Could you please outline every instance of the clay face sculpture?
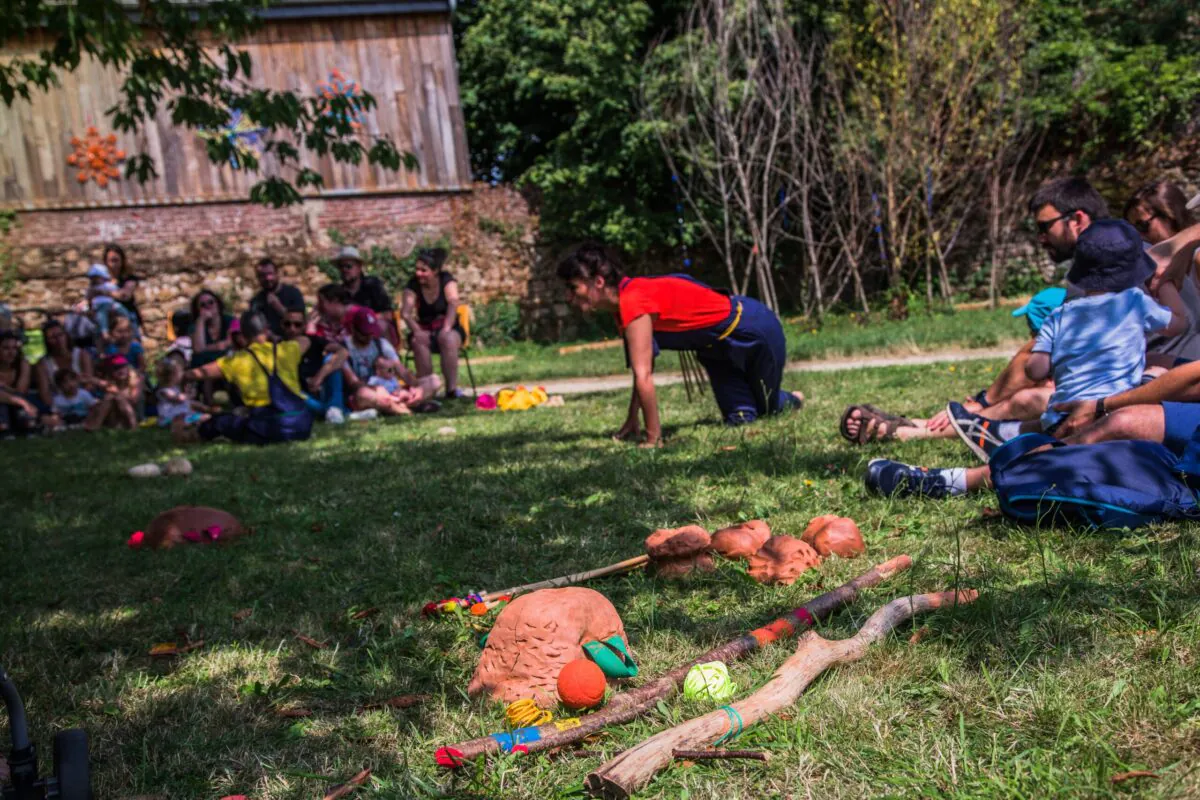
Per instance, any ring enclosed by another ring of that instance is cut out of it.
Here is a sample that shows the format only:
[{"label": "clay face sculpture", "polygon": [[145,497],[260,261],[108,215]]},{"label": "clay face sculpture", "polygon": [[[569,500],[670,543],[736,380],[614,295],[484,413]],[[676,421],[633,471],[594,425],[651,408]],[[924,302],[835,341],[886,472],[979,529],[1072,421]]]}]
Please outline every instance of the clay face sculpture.
[{"label": "clay face sculpture", "polygon": [[750,557],[760,549],[772,535],[767,523],[761,520],[753,520],[748,522],[718,530],[712,537],[712,549],[727,559],[741,559]]},{"label": "clay face sculpture", "polygon": [[853,558],[865,552],[865,544],[857,524],[850,518],[833,515],[824,515],[811,521],[802,535],[802,540],[810,545],[822,556],[836,555],[845,558]]},{"label": "clay face sculpture", "polygon": [[585,656],[581,646],[584,642],[625,635],[622,623],[610,601],[595,590],[578,587],[541,590],[517,597],[499,613],[467,691],[472,697],[484,693],[505,704],[530,697],[539,707],[548,708],[558,703],[557,679],[565,664]]},{"label": "clay face sculpture", "polygon": [[809,545],[799,539],[788,536],[772,536],[757,553],[749,558],[749,574],[756,580],[762,583],[792,584],[803,571],[820,564],[821,558]]},{"label": "clay face sculpture", "polygon": [[656,530],[647,538],[645,544],[647,553],[652,559],[673,558],[692,555],[704,552],[710,547],[711,538],[707,530],[695,525],[690,525],[679,528]]},{"label": "clay face sculpture", "polygon": [[[143,546],[156,549],[166,549],[180,544],[220,542],[237,537],[246,533],[241,523],[234,515],[219,509],[200,506],[177,506],[156,516],[147,527]],[[214,533],[209,530],[214,528],[218,530]]]}]

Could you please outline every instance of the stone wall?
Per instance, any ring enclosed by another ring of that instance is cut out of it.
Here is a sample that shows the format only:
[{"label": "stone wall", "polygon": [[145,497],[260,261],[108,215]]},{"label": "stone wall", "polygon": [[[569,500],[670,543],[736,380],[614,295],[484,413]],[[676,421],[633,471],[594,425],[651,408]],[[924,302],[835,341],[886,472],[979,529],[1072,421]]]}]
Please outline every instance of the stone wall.
[{"label": "stone wall", "polygon": [[336,249],[330,230],[364,249],[384,245],[403,257],[417,247],[444,238],[451,242],[450,267],[469,303],[524,299],[529,289],[539,222],[519,193],[507,188],[479,185],[471,192],[360,196],[311,200],[294,207],[275,209],[248,203],[222,203],[153,207],[20,212],[0,248],[0,298],[16,309],[29,327],[40,324],[48,313],[58,313],[82,299],[87,285],[86,267],[99,259],[105,242],[119,242],[136,272],[144,278],[138,298],[152,346],[165,338],[167,317],[202,287],[209,287],[241,309],[257,289],[253,265],[264,255],[270,255],[280,267],[285,281],[298,284],[311,303],[317,288],[328,280],[315,263]]}]

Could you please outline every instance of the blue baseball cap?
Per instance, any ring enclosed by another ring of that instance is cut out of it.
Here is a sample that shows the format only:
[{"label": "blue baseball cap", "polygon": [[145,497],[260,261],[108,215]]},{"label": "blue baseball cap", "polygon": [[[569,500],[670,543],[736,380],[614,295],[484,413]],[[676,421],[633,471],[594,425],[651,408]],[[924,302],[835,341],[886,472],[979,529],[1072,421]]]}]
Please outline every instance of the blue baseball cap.
[{"label": "blue baseball cap", "polygon": [[1013,317],[1024,316],[1032,334],[1036,336],[1050,312],[1062,305],[1067,297],[1066,289],[1059,287],[1052,287],[1040,291],[1031,298],[1029,302],[1012,312]]}]

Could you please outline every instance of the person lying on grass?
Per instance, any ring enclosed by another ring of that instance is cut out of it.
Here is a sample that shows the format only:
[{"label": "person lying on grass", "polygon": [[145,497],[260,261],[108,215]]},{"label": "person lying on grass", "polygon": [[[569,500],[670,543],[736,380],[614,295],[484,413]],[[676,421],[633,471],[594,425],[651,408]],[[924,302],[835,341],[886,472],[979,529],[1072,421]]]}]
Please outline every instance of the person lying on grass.
[{"label": "person lying on grass", "polygon": [[[1052,181],[1038,189],[1029,201],[1029,211],[1037,228],[1037,241],[1056,264],[1065,264],[1073,258],[1078,238],[1094,221],[1108,217],[1107,204],[1085,178],[1075,177]],[[1035,419],[1045,411],[1054,387],[1051,380],[1034,381],[1027,376],[1025,366],[1031,355],[1034,341],[1032,337],[1013,357],[992,384],[961,404],[967,411],[992,419]],[[957,434],[946,410],[926,420],[906,418],[865,405],[853,405],[846,409],[840,424],[841,436],[858,445],[874,441],[952,438]],[[1053,308],[1045,308],[1047,297],[1035,306],[1018,309],[1017,315],[1024,311],[1034,337],[1044,315]]]},{"label": "person lying on grass", "polygon": [[[1067,416],[1062,404],[1099,399],[1138,387],[1146,359],[1145,343],[1147,334],[1158,332],[1170,337],[1186,330],[1188,320],[1177,291],[1170,282],[1160,286],[1160,296],[1171,299],[1172,309],[1158,305],[1144,289],[1155,273],[1155,263],[1143,250],[1135,229],[1125,221],[1105,220],[1094,223],[1079,238],[1075,261],[1067,279],[1086,294],[1051,312],[1037,337],[1026,369],[1031,379],[1042,379],[1053,371],[1056,388],[1050,409],[1036,422],[1004,421],[995,424],[976,415],[973,422],[980,435],[967,443],[986,461],[1000,445],[1022,433],[1042,431],[1054,435]],[[884,493],[922,494],[933,497],[962,494],[990,486],[990,470],[953,469],[928,470],[885,459],[875,459],[868,466],[866,481],[869,488]]]},{"label": "person lying on grass", "polygon": [[692,351],[708,374],[720,412],[729,426],[754,422],[758,417],[801,407],[804,395],[782,390],[781,385],[786,359],[786,343],[781,323],[774,313],[757,301],[747,297],[723,294],[685,275],[628,278],[617,260],[600,246],[584,244],[560,263],[556,273],[568,286],[568,301],[584,312],[614,312],[625,341],[628,360],[633,373],[633,389],[627,417],[615,438],[636,440],[641,437],[640,416],[645,420],[645,436],[641,446],[656,447],[662,445],[662,432],[652,371],[657,349]]}]

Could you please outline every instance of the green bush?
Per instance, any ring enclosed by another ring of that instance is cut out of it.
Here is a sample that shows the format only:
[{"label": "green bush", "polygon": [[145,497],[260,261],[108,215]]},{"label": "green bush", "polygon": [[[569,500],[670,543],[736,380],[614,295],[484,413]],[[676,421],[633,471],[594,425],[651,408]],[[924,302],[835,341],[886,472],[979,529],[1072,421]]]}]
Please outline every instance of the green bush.
[{"label": "green bush", "polygon": [[499,347],[523,339],[520,310],[517,302],[502,300],[472,306],[472,321],[471,332],[475,346],[480,348]]}]

